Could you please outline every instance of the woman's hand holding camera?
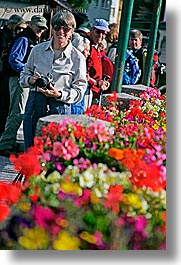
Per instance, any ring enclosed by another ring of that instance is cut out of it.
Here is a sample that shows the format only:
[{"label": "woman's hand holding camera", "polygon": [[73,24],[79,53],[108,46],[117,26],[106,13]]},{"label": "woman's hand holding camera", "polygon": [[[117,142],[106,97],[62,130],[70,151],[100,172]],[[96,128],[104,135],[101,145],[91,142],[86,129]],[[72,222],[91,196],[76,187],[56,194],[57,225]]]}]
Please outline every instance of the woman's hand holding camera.
[{"label": "woman's hand holding camera", "polygon": [[30,79],[28,81],[30,85],[35,85],[36,81],[41,75],[37,72],[34,72],[36,73],[32,76],[28,78]]},{"label": "woman's hand holding camera", "polygon": [[56,98],[61,97],[62,93],[61,95],[61,92],[57,91],[51,83],[49,83],[47,88],[46,90],[42,88],[38,87],[37,86],[37,91],[41,92],[43,94],[48,97],[54,97]]},{"label": "woman's hand holding camera", "polygon": [[[40,92],[46,96],[49,97],[54,97],[56,98],[61,97],[62,93],[58,91],[54,88],[53,83],[52,84],[48,78],[47,80],[47,77],[42,77],[38,72],[37,72],[36,71],[34,75],[30,77],[28,81],[30,85],[36,85],[36,91]],[[44,78],[46,79],[44,80],[43,80]],[[41,86],[42,84],[42,87],[40,87]],[[39,86],[38,85],[39,83]]]}]

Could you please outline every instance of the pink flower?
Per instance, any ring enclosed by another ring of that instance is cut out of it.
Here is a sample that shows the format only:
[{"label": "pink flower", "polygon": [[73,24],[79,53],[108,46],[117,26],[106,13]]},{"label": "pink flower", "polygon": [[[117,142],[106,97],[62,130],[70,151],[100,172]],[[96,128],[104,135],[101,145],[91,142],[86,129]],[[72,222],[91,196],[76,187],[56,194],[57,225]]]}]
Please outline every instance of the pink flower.
[{"label": "pink flower", "polygon": [[61,142],[54,142],[53,145],[53,149],[52,153],[54,156],[61,157],[63,156],[63,150],[64,148]]},{"label": "pink flower", "polygon": [[75,201],[75,205],[78,207],[79,207],[83,204],[84,204],[89,201],[91,192],[89,189],[85,189],[84,191],[83,189],[83,193],[82,196],[76,199]]},{"label": "pink flower", "polygon": [[53,212],[50,208],[46,208],[40,205],[36,205],[36,207],[34,209],[34,217],[35,223],[41,227],[47,229],[49,228],[50,223],[53,223],[55,217]]},{"label": "pink flower", "polygon": [[105,125],[106,124],[100,123],[93,123],[93,124],[89,126],[86,130],[86,134],[87,138],[92,139],[98,139],[100,143],[105,142],[109,140],[109,133]]},{"label": "pink flower", "polygon": [[70,139],[63,139],[62,143],[64,144],[66,151],[66,153],[64,153],[64,159],[67,160],[71,160],[69,159],[74,158],[78,156],[79,152],[79,147]]},{"label": "pink flower", "polygon": [[145,217],[143,216],[138,216],[137,221],[136,219],[135,227],[137,232],[142,232],[144,234],[145,233],[145,229],[147,224],[147,221]]},{"label": "pink flower", "polygon": [[53,149],[52,153],[53,155],[58,157],[62,157],[66,160],[70,160],[70,159],[75,157],[78,156],[79,152],[79,147],[70,139],[63,139],[62,142],[54,142],[53,145]]},{"label": "pink flower", "polygon": [[141,93],[139,94],[141,95],[139,95],[141,99],[145,99],[147,102],[150,98],[149,94],[148,94],[145,92]]},{"label": "pink flower", "polygon": [[96,245],[100,247],[104,247],[105,245],[103,241],[103,237],[101,233],[98,231],[96,231],[94,235],[94,236],[96,240]]}]

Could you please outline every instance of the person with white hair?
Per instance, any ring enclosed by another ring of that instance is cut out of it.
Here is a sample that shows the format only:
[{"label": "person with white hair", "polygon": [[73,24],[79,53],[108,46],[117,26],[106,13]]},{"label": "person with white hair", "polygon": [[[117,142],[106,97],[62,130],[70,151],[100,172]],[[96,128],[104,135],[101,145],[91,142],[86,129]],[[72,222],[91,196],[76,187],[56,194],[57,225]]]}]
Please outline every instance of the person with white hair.
[{"label": "person with white hair", "polygon": [[86,37],[86,38],[90,37],[90,29],[86,27],[82,26],[81,25],[78,29],[77,28],[75,32],[82,36],[82,37]]},{"label": "person with white hair", "polygon": [[80,35],[77,35],[72,42],[72,45],[78,49],[85,57],[86,59],[90,53],[90,40],[87,38]]},{"label": "person with white hair", "polygon": [[[86,110],[87,108],[91,106],[92,102],[93,93],[92,92],[89,88],[89,84],[87,84],[87,89],[81,102],[80,102],[76,104],[72,104],[71,107],[71,113],[74,114],[83,114]],[[85,57],[87,59],[90,53],[90,41],[89,39],[78,34],[73,40],[72,43],[72,45],[80,51]],[[89,83],[89,77],[87,73],[87,80]]]}]

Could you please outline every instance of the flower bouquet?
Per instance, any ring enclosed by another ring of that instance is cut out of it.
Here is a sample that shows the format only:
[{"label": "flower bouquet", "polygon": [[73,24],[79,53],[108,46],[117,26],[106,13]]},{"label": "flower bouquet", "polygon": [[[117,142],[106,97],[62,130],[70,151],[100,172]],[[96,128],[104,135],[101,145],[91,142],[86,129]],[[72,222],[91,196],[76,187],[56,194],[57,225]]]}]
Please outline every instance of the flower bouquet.
[{"label": "flower bouquet", "polygon": [[[82,126],[73,120],[66,118],[59,124],[50,123],[42,128],[42,135],[34,138],[34,147],[16,157],[11,154],[11,160],[14,164],[15,169],[25,176],[25,182],[21,185],[4,183],[0,184],[0,249],[57,250],[127,250],[166,249],[166,161],[165,146],[166,132],[165,97],[160,95],[159,91],[155,89],[147,89],[147,91],[141,94],[139,100],[131,102],[128,111],[122,112],[119,108],[119,104],[114,103],[107,109],[97,106],[97,115],[94,107],[89,109],[86,114],[109,121],[114,128],[114,135],[109,131],[103,123],[96,122],[86,126]],[[114,92],[112,97],[117,97]]]}]

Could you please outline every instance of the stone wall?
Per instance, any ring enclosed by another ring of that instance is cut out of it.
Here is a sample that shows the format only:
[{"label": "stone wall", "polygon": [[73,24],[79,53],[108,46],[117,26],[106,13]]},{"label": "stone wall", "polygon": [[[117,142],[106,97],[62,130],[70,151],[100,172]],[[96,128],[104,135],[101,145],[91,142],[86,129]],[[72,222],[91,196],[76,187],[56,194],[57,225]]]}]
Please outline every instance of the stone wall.
[{"label": "stone wall", "polygon": [[95,122],[100,122],[105,124],[108,129],[111,133],[114,133],[114,128],[112,127],[110,122],[105,121],[91,117],[90,117],[86,115],[49,115],[49,116],[41,118],[39,120],[37,124],[36,132],[36,136],[41,135],[41,131],[42,127],[46,125],[51,122],[60,123],[63,119],[68,118],[69,118],[72,120],[79,122],[82,126],[86,126],[91,124]]}]

